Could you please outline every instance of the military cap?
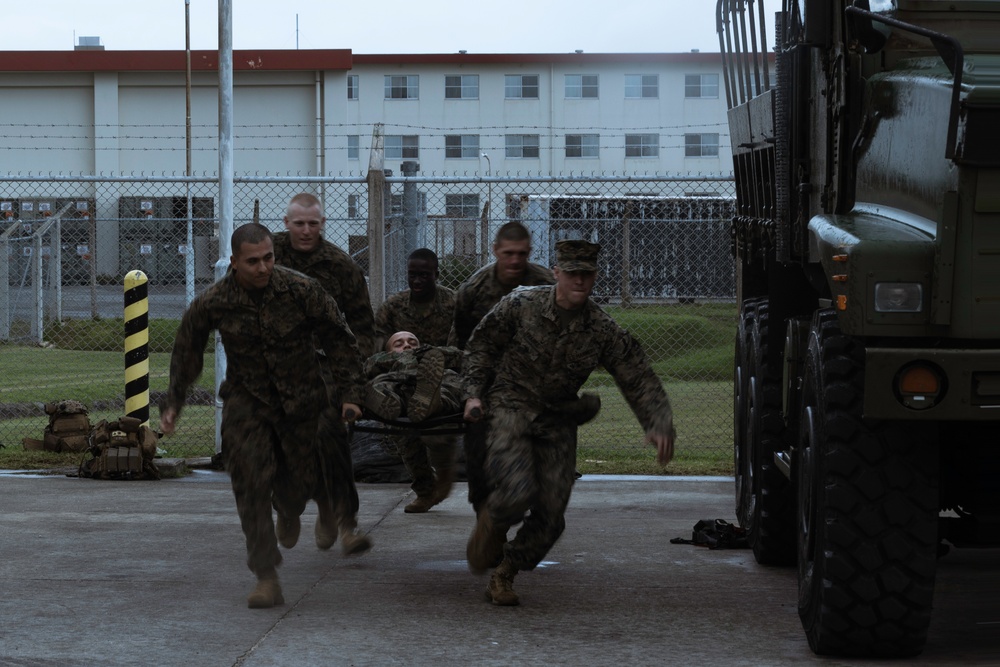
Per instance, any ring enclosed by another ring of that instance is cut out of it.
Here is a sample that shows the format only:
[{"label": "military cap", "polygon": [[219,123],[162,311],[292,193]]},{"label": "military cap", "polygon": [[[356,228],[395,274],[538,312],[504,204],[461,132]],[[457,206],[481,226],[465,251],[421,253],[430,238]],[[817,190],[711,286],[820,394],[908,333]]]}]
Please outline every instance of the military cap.
[{"label": "military cap", "polygon": [[556,264],[561,271],[596,271],[598,254],[601,246],[584,240],[561,240],[556,243]]}]

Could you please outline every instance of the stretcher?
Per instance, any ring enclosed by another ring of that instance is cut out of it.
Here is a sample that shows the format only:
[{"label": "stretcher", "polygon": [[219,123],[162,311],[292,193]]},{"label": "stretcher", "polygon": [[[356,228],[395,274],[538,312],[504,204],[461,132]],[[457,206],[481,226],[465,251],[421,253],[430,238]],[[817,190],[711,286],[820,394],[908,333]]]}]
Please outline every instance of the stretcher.
[{"label": "stretcher", "polygon": [[361,432],[394,435],[450,435],[465,434],[469,423],[464,420],[464,413],[458,413],[434,417],[418,422],[413,422],[406,418],[385,419],[370,412],[365,412],[361,421],[354,422],[349,425],[350,432]]}]

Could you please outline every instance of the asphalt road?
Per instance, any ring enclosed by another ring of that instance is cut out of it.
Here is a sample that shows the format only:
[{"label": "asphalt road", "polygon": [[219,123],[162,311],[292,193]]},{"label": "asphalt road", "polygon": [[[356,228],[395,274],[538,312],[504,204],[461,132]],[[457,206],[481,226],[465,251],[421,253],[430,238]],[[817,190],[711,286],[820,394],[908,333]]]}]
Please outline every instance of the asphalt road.
[{"label": "asphalt road", "polygon": [[[495,608],[483,599],[487,579],[468,573],[463,550],[474,520],[461,484],[446,502],[424,515],[406,515],[402,508],[412,495],[406,485],[361,485],[361,525],[376,541],[373,552],[355,559],[317,549],[310,538],[316,507],[308,508],[299,545],[287,551],[280,571],[286,604],[269,610],[249,610],[244,601],[253,585],[228,479],[224,473],[202,471],[183,479],[134,482],[0,474],[0,666],[169,665],[232,666],[299,665],[826,665],[887,665],[887,661],[845,661],[812,655],[797,620],[794,569],[758,567],[748,550],[713,551],[669,542],[675,536],[688,536],[696,520],[733,517],[732,480],[587,476],[578,481],[567,514],[567,530],[541,567],[516,577],[520,607]],[[1000,664],[1000,571],[997,550],[954,551],[940,562],[930,643],[914,665]]]}]

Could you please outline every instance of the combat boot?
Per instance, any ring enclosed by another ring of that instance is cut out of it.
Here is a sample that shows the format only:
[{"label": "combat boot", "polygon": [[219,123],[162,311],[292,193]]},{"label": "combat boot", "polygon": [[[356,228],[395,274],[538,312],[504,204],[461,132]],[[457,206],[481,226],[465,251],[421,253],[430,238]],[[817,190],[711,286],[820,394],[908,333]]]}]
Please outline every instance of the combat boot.
[{"label": "combat boot", "polygon": [[494,571],[488,584],[486,592],[487,597],[495,606],[514,606],[519,604],[519,599],[512,586],[517,570],[506,557]]},{"label": "combat boot", "polygon": [[399,418],[402,412],[402,404],[399,397],[395,393],[383,390],[371,384],[367,384],[364,390],[364,407],[373,412],[380,418],[392,420]]},{"label": "combat boot", "polygon": [[329,502],[318,502],[318,514],[314,530],[315,540],[317,547],[322,550],[328,550],[335,544],[337,537],[337,518]]},{"label": "combat boot", "polygon": [[404,513],[425,513],[439,502],[434,499],[433,495],[418,495],[416,498],[404,507]]},{"label": "combat boot", "polygon": [[445,355],[440,349],[430,349],[423,354],[417,368],[417,383],[408,405],[408,416],[411,421],[418,422],[423,421],[440,409],[441,405],[440,387],[445,368]]},{"label": "combat boot", "polygon": [[300,534],[301,524],[298,516],[287,516],[278,511],[277,514],[277,520],[275,523],[275,531],[278,542],[285,548],[290,549],[296,545]]},{"label": "combat boot", "polygon": [[256,609],[268,608],[285,603],[276,571],[272,569],[271,570],[258,576],[258,580],[255,589],[247,598],[248,607]]},{"label": "combat boot", "polygon": [[343,553],[346,556],[356,555],[364,553],[371,549],[372,545],[371,539],[366,535],[358,533],[356,529],[350,527],[342,526],[340,530],[340,536]]},{"label": "combat boot", "polygon": [[475,574],[482,574],[491,567],[495,567],[503,559],[503,546],[506,541],[506,530],[500,528],[495,525],[488,511],[484,508],[478,512],[476,525],[467,545],[467,560],[470,571]]}]

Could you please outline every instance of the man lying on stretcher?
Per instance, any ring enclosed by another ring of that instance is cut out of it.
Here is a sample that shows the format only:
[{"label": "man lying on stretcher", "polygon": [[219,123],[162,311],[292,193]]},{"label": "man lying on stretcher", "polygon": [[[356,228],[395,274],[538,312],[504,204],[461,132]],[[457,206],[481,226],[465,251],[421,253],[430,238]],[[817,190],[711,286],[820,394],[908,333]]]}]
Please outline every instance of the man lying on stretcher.
[{"label": "man lying on stretcher", "polygon": [[421,422],[433,416],[461,413],[464,407],[461,378],[459,373],[463,352],[457,348],[422,345],[413,333],[400,331],[393,334],[386,343],[386,350],[375,354],[366,361],[364,369],[368,381],[365,386],[363,407],[365,412],[385,420],[394,420],[404,416],[413,422]]}]

